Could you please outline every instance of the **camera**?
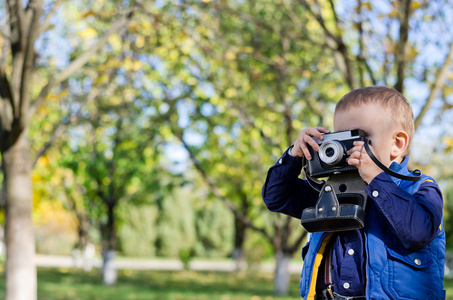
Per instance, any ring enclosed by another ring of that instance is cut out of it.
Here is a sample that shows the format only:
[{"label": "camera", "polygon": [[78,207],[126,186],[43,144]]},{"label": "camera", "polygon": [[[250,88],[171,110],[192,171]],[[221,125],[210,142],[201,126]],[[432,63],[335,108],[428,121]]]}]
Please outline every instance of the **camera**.
[{"label": "camera", "polygon": [[[332,232],[363,228],[365,220],[365,211],[367,199],[367,195],[365,192],[366,184],[360,176],[356,167],[349,165],[346,161],[347,155],[347,151],[353,147],[354,141],[362,141],[366,142],[366,135],[364,131],[359,129],[340,131],[323,135],[323,142],[313,137],[319,146],[319,152],[315,151],[309,144],[308,147],[313,160],[307,160],[304,169],[308,181],[312,188],[319,192],[318,200],[315,206],[304,209],[301,216],[301,223],[308,232]],[[327,181],[318,181],[314,179],[322,177],[328,177]]]},{"label": "camera", "polygon": [[324,139],[321,141],[314,137],[313,138],[318,144],[320,147],[319,152],[315,151],[309,144],[308,146],[312,159],[308,160],[306,172],[310,176],[315,178],[326,177],[333,175],[340,174],[345,172],[357,170],[356,166],[350,166],[346,161],[347,156],[346,152],[353,147],[353,141],[366,141],[366,135],[364,131],[360,129],[349,130],[336,132],[323,135]]}]

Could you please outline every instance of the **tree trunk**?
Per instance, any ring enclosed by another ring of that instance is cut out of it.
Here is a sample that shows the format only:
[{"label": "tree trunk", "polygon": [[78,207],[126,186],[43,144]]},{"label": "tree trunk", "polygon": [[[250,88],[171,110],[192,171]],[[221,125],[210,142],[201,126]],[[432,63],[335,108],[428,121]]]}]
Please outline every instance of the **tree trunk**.
[{"label": "tree trunk", "polygon": [[114,222],[114,215],[115,201],[107,201],[108,213],[108,221],[105,227],[104,234],[103,265],[102,269],[103,281],[104,285],[112,285],[116,283],[117,279],[117,271],[114,262],[115,256],[116,240],[116,236]]},{"label": "tree trunk", "polygon": [[275,293],[278,295],[287,295],[289,291],[290,274],[289,271],[289,263],[291,258],[291,254],[281,251],[276,252],[276,265],[274,282],[275,286]]},{"label": "tree trunk", "polygon": [[103,265],[102,270],[103,280],[103,284],[109,286],[115,284],[117,280],[117,272],[115,264],[115,250],[109,249],[109,250],[103,252]]},{"label": "tree trunk", "polygon": [[94,245],[90,243],[88,235],[90,224],[88,218],[82,212],[82,216],[79,218],[78,237],[78,243],[77,247],[81,254],[81,265],[85,271],[90,271],[92,268],[92,261],[95,254]]},{"label": "tree trunk", "polygon": [[75,213],[77,214],[78,224],[78,229],[77,227],[78,235],[78,240],[76,246],[75,244],[75,249],[77,249],[81,252],[83,252],[88,244],[89,244],[89,238],[88,233],[90,225],[88,218],[82,213]]},{"label": "tree trunk", "polygon": [[235,235],[234,248],[233,255],[232,255],[235,260],[236,264],[236,271],[239,271],[245,269],[245,258],[244,245],[245,235],[247,227],[246,226],[241,220],[236,217],[235,218]]},{"label": "tree trunk", "polygon": [[8,148],[4,148],[2,155],[6,208],[5,236],[6,246],[6,300],[32,300],[37,298],[37,284],[36,267],[34,263],[35,251],[35,242],[32,218],[32,191],[31,168],[32,162],[30,154],[30,145],[28,139],[28,133],[25,129],[15,143]]},{"label": "tree trunk", "polygon": [[89,228],[89,223],[87,219],[83,213],[76,213],[78,221],[78,241],[74,247],[72,253],[75,267],[82,267],[86,271],[90,271],[92,267],[92,261],[91,252],[92,254],[91,246],[92,246],[89,242],[88,232]]}]

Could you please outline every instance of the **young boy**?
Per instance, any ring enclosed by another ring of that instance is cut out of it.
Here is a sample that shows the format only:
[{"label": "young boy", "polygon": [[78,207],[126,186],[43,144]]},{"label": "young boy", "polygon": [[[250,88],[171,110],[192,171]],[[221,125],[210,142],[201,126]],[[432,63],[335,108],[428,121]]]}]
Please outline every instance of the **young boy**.
[{"label": "young boy", "polygon": [[[445,253],[445,235],[442,224],[443,199],[439,188],[433,179],[425,175],[418,181],[406,181],[395,178],[382,171],[370,158],[364,148],[364,142],[356,141],[347,152],[347,163],[358,168],[359,174],[367,185],[365,191],[368,196],[364,228],[333,233],[325,232],[311,233],[309,241],[302,251],[304,262],[300,285],[301,296],[305,299],[444,299],[443,281]],[[414,119],[410,104],[398,91],[385,87],[374,86],[354,90],[345,95],[337,104],[334,115],[334,131],[341,131],[359,128],[365,131],[370,142],[373,153],[386,167],[403,175],[411,175],[407,168],[410,145],[414,131]],[[298,178],[302,165],[302,158],[312,159],[307,144],[318,152],[319,148],[313,137],[323,140],[323,133],[329,133],[329,129],[318,127],[303,130],[295,142],[269,171],[263,190],[263,198],[269,210],[300,218],[303,210],[316,204],[319,195],[305,181]]]}]

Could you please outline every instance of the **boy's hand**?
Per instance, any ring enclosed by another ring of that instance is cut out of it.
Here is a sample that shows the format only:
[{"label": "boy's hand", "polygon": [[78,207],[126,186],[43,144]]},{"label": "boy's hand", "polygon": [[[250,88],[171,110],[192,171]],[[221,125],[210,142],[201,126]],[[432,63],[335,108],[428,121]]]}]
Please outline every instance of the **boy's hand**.
[{"label": "boy's hand", "polygon": [[305,156],[308,160],[312,160],[307,144],[309,144],[315,151],[319,151],[319,146],[315,140],[311,137],[315,137],[322,141],[323,139],[323,133],[327,133],[331,132],[327,129],[322,127],[318,127],[314,128],[307,128],[302,131],[299,136],[295,142],[293,147],[291,150],[291,155],[295,157],[303,157]]},{"label": "boy's hand", "polygon": [[[346,152],[350,156],[346,160],[349,165],[357,167],[360,175],[364,181],[368,184],[379,174],[383,171],[371,160],[365,149],[363,141],[356,141],[352,144],[355,146]],[[379,160],[377,156],[375,151],[373,152]],[[369,147],[373,150],[372,146]]]}]

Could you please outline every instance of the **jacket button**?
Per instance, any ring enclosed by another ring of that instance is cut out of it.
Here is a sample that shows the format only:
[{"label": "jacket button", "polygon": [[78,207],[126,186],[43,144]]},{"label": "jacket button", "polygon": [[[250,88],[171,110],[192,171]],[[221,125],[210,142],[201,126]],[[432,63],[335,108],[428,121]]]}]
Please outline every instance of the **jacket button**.
[{"label": "jacket button", "polygon": [[348,254],[352,256],[353,254],[354,256],[355,251],[353,249],[349,249],[348,252]]},{"label": "jacket button", "polygon": [[282,164],[282,158],[280,158],[278,162],[280,163],[278,164]]},{"label": "jacket button", "polygon": [[419,266],[421,265],[421,260],[417,258],[415,260],[414,258],[414,263]]},{"label": "jacket button", "polygon": [[372,196],[376,198],[377,197],[379,196],[379,192],[376,190],[372,192]]},{"label": "jacket button", "polygon": [[348,289],[350,288],[350,284],[347,282],[346,281],[343,285],[343,288]]}]

